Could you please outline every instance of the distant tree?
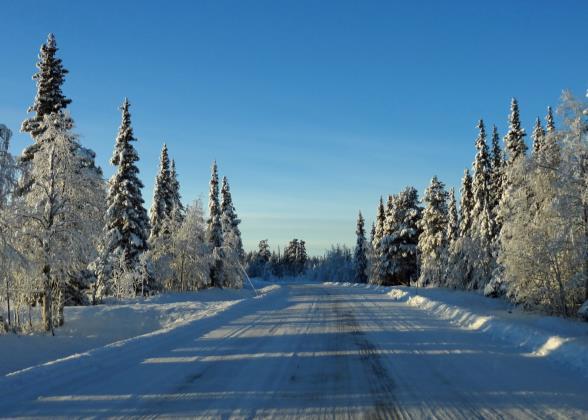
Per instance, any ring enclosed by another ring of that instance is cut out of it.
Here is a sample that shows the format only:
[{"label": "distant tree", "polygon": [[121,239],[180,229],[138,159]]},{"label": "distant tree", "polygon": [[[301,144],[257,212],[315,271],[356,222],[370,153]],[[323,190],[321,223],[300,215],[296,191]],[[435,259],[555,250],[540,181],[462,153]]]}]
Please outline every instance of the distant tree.
[{"label": "distant tree", "polygon": [[355,283],[367,283],[368,278],[367,273],[368,266],[367,253],[367,244],[365,235],[364,220],[360,210],[358,217],[356,229],[356,237],[357,235],[356,245],[354,253],[355,279]]},{"label": "distant tree", "polygon": [[544,130],[539,117],[537,117],[535,125],[533,131],[532,135],[533,143],[533,154],[537,155],[542,151],[544,144],[545,130]]}]

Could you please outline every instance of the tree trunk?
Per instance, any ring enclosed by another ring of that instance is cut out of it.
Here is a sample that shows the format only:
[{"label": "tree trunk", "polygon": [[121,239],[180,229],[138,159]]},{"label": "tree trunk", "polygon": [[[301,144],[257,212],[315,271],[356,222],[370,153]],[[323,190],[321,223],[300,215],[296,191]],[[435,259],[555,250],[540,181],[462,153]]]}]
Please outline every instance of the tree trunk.
[{"label": "tree trunk", "polygon": [[52,290],[50,276],[50,265],[45,265],[43,269],[43,273],[45,277],[44,282],[44,291],[42,299],[42,315],[43,327],[44,331],[51,331],[53,334],[52,303]]}]

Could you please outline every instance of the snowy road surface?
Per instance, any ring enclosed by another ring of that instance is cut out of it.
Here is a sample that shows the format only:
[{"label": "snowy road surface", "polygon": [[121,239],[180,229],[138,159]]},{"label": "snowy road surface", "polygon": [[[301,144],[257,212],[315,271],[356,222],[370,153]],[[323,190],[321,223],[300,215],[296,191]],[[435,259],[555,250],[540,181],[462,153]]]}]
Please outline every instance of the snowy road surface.
[{"label": "snowy road surface", "polygon": [[588,418],[588,380],[577,377],[574,372],[490,338],[482,332],[460,329],[421,310],[390,299],[370,289],[298,284],[285,287],[264,297],[239,304],[216,316],[163,333],[131,340],[118,346],[100,349],[85,356],[31,369],[0,379],[0,416],[10,417],[173,416],[186,417],[365,418]]}]

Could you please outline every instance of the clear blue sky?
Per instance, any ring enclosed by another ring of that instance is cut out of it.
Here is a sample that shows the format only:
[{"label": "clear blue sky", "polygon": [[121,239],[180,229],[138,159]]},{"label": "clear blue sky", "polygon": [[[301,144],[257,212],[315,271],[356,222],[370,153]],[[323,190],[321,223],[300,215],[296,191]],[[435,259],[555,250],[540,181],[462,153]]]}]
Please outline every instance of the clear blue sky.
[{"label": "clear blue sky", "polygon": [[[371,224],[379,196],[396,192],[410,183],[422,192],[434,173],[450,186],[458,186],[464,168],[473,160],[476,119],[482,117],[505,133],[511,95],[519,98],[522,120],[529,133],[536,115],[544,116],[546,105],[556,105],[562,89],[569,88],[580,96],[588,86],[587,1],[348,1],[213,1],[106,1],[5,2],[2,6],[0,84],[0,120],[16,132],[36,91],[32,78],[38,50],[49,32],[55,33],[65,67],[71,71],[62,90],[73,100],[70,110],[84,145],[94,149],[107,177],[113,172],[108,163],[120,118],[118,107],[125,96],[130,97],[146,201],[149,206],[161,143],[167,142],[172,156],[176,158],[184,200],[206,199],[211,161],[217,159],[221,174],[229,177],[246,247],[253,248],[260,239],[269,238],[271,246],[282,245],[295,236],[306,240],[311,254],[322,253],[331,243],[353,244],[357,210],[363,210]],[[12,147],[18,152],[31,140],[17,132]]]}]

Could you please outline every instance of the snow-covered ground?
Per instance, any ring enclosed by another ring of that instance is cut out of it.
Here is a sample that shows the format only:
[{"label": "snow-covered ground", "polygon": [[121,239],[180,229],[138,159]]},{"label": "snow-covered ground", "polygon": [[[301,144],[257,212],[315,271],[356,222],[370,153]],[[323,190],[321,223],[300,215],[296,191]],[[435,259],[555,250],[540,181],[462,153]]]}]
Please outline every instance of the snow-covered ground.
[{"label": "snow-covered ground", "polygon": [[346,283],[340,283],[347,287],[369,288],[410,306],[425,310],[433,316],[446,320],[457,326],[470,330],[481,331],[495,338],[521,348],[531,356],[545,358],[550,361],[567,365],[588,378],[588,323],[580,321],[522,311],[503,299],[491,299],[476,293],[439,288],[384,287]]},{"label": "snow-covered ground", "polygon": [[482,329],[466,328],[434,314],[431,310],[407,304],[406,296],[387,296],[392,290],[303,283],[285,285],[259,298],[246,298],[215,315],[196,321],[180,322],[164,329],[22,371],[0,378],[0,417],[149,417],[164,416],[210,418],[434,418],[450,419],[495,418],[586,418],[588,414],[588,380],[569,367],[553,363],[546,357],[534,357],[522,347],[503,340],[496,340]]},{"label": "snow-covered ground", "polygon": [[[16,335],[12,334],[0,335],[0,376],[36,365],[73,355],[112,343],[149,333],[169,330],[200,319],[214,315],[256,295],[250,285],[246,284],[244,289],[239,290],[229,289],[207,289],[199,292],[181,293],[169,293],[146,298],[139,298],[122,301],[112,300],[103,305],[91,306],[65,307],[66,324],[62,328],[56,329],[54,337],[49,334]],[[265,294],[279,287],[268,283],[254,280],[254,285],[260,294]]]}]

